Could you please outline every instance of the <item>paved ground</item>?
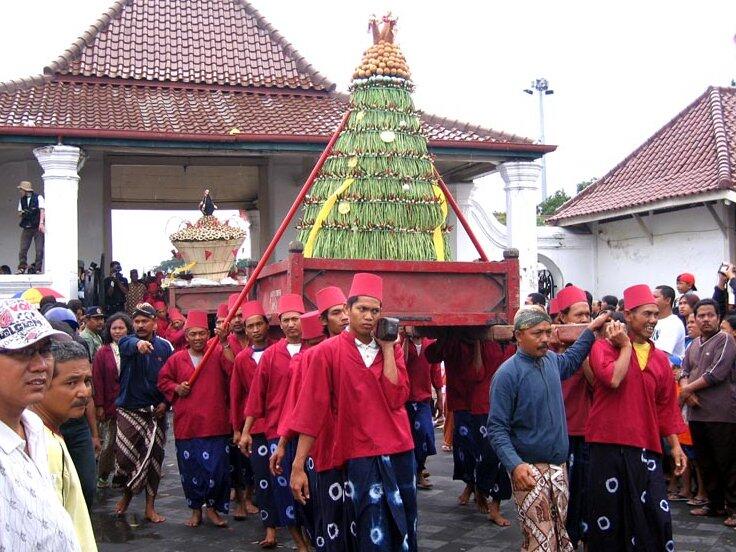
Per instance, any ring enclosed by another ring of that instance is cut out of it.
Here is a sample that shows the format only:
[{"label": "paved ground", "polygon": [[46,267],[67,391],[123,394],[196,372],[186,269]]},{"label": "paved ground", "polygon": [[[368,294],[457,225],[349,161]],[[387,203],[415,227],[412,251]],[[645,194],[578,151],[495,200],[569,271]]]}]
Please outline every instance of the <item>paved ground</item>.
[{"label": "paved ground", "polygon": [[[258,550],[256,542],[262,535],[261,523],[254,518],[241,522],[232,521],[228,529],[219,529],[206,525],[192,530],[181,524],[188,514],[180,485],[173,449],[173,438],[167,444],[164,475],[157,504],[159,512],[168,518],[164,524],[155,525],[142,521],[143,504],[142,497],[136,497],[125,519],[119,519],[110,513],[119,493],[108,490],[101,492],[92,517],[100,551],[116,552],[121,551],[164,552],[185,551],[189,552]],[[428,465],[435,487],[432,491],[420,492],[419,500],[420,520],[420,550],[432,550],[444,552],[518,551],[521,539],[517,525],[504,529],[493,526],[471,507],[456,507],[456,497],[461,490],[461,484],[451,481],[451,455],[446,453],[430,458]],[[720,521],[690,517],[682,503],[673,504],[673,514],[678,552],[736,552],[736,531],[724,527]],[[502,512],[515,522],[512,503],[505,503]],[[288,535],[284,532],[280,537],[286,548],[290,548]]]}]

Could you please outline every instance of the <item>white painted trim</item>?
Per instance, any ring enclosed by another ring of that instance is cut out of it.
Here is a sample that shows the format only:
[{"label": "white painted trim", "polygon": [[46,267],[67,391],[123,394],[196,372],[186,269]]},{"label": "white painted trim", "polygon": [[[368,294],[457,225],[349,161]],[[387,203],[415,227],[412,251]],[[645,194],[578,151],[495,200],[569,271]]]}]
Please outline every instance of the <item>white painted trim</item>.
[{"label": "white painted trim", "polygon": [[670,199],[628,208],[616,211],[609,211],[564,219],[555,224],[558,226],[564,227],[594,222],[603,222],[610,219],[631,216],[635,214],[654,212],[661,210],[677,207],[697,206],[703,202],[726,200],[736,203],[736,191],[723,189],[702,194]]}]

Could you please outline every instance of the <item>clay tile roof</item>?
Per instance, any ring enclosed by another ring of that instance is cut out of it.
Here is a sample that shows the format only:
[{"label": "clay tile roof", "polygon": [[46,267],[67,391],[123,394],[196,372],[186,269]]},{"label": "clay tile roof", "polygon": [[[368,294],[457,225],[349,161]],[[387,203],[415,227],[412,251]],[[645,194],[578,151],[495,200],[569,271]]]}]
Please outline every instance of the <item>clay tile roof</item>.
[{"label": "clay tile roof", "polygon": [[723,189],[733,189],[736,182],[736,160],[732,158],[736,153],[736,89],[711,87],[601,179],[561,206],[548,221],[555,224],[572,224],[575,218],[594,216],[598,220],[615,217],[617,212],[634,207],[652,205],[664,200],[697,195]]},{"label": "clay tile roof", "polygon": [[[105,138],[196,140],[327,142],[348,106],[347,95],[235,87],[156,85],[127,81],[123,84],[97,81],[78,81],[56,80],[46,76],[0,84],[0,134],[19,134],[81,136]],[[423,116],[424,126],[431,145],[441,147],[460,147],[502,150],[549,151],[553,147],[531,143],[529,139],[433,116]]]},{"label": "clay tile roof", "polygon": [[116,0],[112,6],[69,48],[43,71],[50,74],[126,79],[316,90],[331,90],[335,86],[321,75],[245,0]]},{"label": "clay tile roof", "polygon": [[[0,134],[150,140],[288,142],[326,143],[348,107],[348,96],[334,92],[334,85],[321,75],[245,0],[116,0],[100,19],[38,77],[0,83]],[[431,115],[421,116],[432,147],[455,149],[480,149],[509,152],[532,152],[535,157],[556,149],[522,137]]]}]

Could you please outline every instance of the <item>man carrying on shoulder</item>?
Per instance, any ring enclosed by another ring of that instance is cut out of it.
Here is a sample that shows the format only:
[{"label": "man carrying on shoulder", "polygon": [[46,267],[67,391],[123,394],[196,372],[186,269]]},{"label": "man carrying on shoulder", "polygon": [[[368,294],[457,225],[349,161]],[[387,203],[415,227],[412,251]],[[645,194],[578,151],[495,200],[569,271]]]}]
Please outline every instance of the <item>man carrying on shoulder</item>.
[{"label": "man carrying on shoulder", "polygon": [[517,343],[517,354],[504,362],[495,375],[491,391],[491,410],[488,420],[488,432],[494,449],[512,478],[513,494],[517,507],[523,534],[522,551],[545,550],[571,552],[573,548],[565,527],[569,494],[565,465],[569,447],[561,382],[579,370],[595,339],[593,332],[607,321],[609,315],[603,314],[596,318],[565,353],[558,355],[549,350],[552,333],[551,318],[540,307],[527,307],[519,310],[514,319],[514,333]]},{"label": "man carrying on shoulder", "polygon": [[332,460],[335,466],[345,465],[346,482],[343,496],[351,504],[355,522],[349,537],[355,550],[417,550],[416,469],[413,452],[414,447],[407,414],[404,406],[409,394],[408,379],[401,349],[396,342],[379,340],[374,335],[382,307],[383,283],[381,278],[373,274],[356,273],[347,299],[349,330],[320,344],[311,359],[302,390],[301,398],[294,411],[291,429],[300,434],[291,480],[292,491],[299,502],[304,505],[310,497],[308,481],[304,466],[315,439],[321,432],[329,412],[334,412],[335,434]]},{"label": "man carrying on shoulder", "polygon": [[590,460],[587,543],[591,550],[615,552],[632,547],[643,550],[674,550],[671,519],[662,466],[662,438],[668,441],[677,476],[681,475],[686,466],[686,459],[676,435],[686,429],[677,402],[675,382],[667,354],[655,348],[651,339],[658,317],[657,301],[646,284],[628,287],[624,292],[626,325],[613,321],[606,329],[606,339],[596,340],[590,355],[590,365],[596,380],[586,431]]}]

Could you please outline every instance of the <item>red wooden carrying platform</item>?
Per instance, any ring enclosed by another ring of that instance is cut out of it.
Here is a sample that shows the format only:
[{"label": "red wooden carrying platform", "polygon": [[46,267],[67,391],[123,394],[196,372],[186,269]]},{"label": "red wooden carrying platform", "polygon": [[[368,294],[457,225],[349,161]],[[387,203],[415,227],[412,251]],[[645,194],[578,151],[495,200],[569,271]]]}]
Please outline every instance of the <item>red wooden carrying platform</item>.
[{"label": "red wooden carrying platform", "polygon": [[267,312],[275,313],[278,299],[284,292],[304,295],[306,309],[316,309],[316,291],[330,285],[339,286],[347,295],[353,275],[357,272],[371,272],[384,278],[384,306],[383,315],[396,317],[406,324],[418,326],[484,326],[509,323],[518,307],[519,277],[517,254],[512,250],[505,252],[503,262],[457,262],[324,259],[303,257],[301,243],[292,241],[288,259],[266,266],[255,283],[256,298],[261,301]]}]

